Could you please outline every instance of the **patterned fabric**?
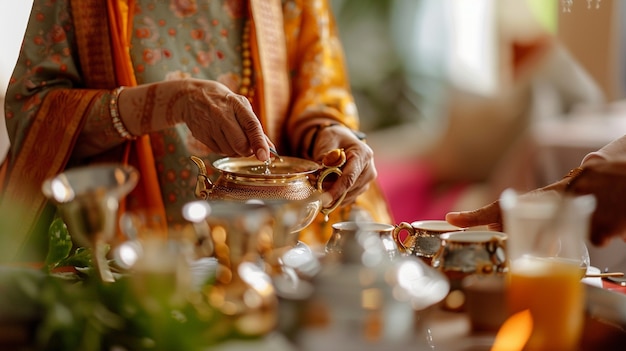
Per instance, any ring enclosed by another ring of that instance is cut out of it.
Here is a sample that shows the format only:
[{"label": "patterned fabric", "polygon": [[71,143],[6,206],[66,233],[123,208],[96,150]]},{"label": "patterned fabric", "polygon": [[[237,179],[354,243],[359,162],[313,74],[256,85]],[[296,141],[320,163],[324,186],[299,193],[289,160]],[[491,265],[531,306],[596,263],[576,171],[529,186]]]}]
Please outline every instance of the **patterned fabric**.
[{"label": "patterned fabric", "polygon": [[[237,93],[241,84],[242,68],[241,45],[243,22],[246,12],[245,3],[241,0],[201,1],[171,1],[168,6],[162,6],[163,1],[138,0],[133,21],[133,30],[131,38],[131,57],[138,84],[191,77],[215,80],[221,82]],[[210,152],[203,145],[195,140],[185,125],[180,125],[151,139],[163,198],[169,221],[181,221],[180,208],[194,198],[195,171],[188,155],[202,156],[206,159]]]}]

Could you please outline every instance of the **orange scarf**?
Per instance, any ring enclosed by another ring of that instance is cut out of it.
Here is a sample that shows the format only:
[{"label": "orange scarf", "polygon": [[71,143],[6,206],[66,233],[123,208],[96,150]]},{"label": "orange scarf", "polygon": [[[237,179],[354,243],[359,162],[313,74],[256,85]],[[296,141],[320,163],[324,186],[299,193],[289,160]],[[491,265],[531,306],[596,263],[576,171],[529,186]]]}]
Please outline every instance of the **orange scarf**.
[{"label": "orange scarf", "polygon": [[[128,145],[126,162],[133,164],[140,172],[141,179],[132,194],[138,201],[138,205],[142,210],[150,213],[150,218],[157,218],[162,221],[156,223],[159,232],[165,233],[167,227],[164,207],[149,136],[144,135]],[[130,36],[132,32],[132,20],[135,7],[135,0],[119,0],[117,1],[107,1],[107,8],[115,74],[117,85],[126,86],[136,86],[137,84],[129,52],[130,44]],[[124,211],[126,207],[122,206],[120,212]]]}]

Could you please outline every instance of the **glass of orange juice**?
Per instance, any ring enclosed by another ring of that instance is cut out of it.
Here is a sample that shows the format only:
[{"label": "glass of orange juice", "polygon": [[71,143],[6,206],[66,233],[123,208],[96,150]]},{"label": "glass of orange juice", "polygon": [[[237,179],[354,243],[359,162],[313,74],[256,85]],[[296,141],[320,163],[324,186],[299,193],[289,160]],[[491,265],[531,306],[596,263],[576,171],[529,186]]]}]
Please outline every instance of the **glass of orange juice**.
[{"label": "glass of orange juice", "polygon": [[508,312],[512,314],[528,309],[531,314],[533,325],[531,336],[526,345],[525,350],[577,350],[584,320],[584,291],[580,278],[579,268],[576,262],[549,259],[529,256],[511,262],[507,291]]},{"label": "glass of orange juice", "polygon": [[584,322],[585,291],[581,281],[581,264],[585,258],[581,255],[584,236],[588,234],[591,215],[595,208],[595,199],[592,195],[578,196],[564,196],[553,192],[519,195],[512,190],[508,189],[502,194],[500,204],[503,211],[503,219],[504,231],[509,235],[509,242],[507,256],[509,260],[509,270],[506,290],[508,313],[512,315],[517,312],[528,310],[532,319],[532,330],[523,350],[578,350]]}]

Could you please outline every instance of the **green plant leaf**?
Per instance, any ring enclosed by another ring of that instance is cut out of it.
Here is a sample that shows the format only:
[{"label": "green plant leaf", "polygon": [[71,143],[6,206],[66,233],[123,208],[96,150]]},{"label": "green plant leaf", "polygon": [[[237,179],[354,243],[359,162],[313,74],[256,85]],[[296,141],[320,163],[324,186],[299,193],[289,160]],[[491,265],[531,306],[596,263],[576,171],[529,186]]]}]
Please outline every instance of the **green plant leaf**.
[{"label": "green plant leaf", "polygon": [[67,258],[71,251],[73,245],[72,240],[66,225],[61,218],[57,218],[54,219],[49,227],[48,233],[49,237],[49,246],[47,256],[45,260],[45,267],[50,270],[58,266],[60,262]]},{"label": "green plant leaf", "polygon": [[90,248],[82,247],[78,247],[73,254],[65,258],[58,263],[62,266],[71,266],[81,268],[92,268],[92,251]]}]

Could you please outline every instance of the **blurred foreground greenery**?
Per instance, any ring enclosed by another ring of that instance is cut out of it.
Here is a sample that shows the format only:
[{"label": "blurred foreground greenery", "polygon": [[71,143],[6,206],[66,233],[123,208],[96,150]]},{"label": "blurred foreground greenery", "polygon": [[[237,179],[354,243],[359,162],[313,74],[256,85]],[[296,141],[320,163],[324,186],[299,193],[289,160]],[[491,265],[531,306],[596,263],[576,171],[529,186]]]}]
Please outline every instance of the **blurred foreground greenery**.
[{"label": "blurred foreground greenery", "polygon": [[236,334],[228,320],[211,306],[206,298],[210,283],[199,289],[191,289],[181,292],[170,276],[157,274],[141,277],[117,272],[116,282],[103,284],[92,265],[90,249],[73,247],[66,225],[58,218],[50,225],[48,255],[42,268],[20,267],[4,267],[0,272],[0,289],[3,293],[3,298],[0,302],[0,315],[14,315],[16,322],[25,321],[33,328],[31,344],[20,349],[27,350],[63,351],[78,350],[206,350],[224,341],[246,337]]}]

